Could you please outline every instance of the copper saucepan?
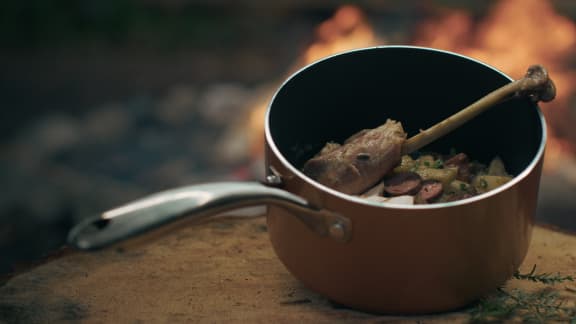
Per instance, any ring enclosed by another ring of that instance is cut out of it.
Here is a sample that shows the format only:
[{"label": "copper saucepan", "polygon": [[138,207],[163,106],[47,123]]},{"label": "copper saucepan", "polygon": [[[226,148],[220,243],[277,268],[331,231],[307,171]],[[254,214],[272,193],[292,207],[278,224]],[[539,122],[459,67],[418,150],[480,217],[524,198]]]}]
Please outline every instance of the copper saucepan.
[{"label": "copper saucepan", "polygon": [[270,238],[276,254],[290,272],[309,288],[336,302],[361,310],[384,313],[420,313],[450,310],[467,304],[496,288],[510,278],[525,257],[530,241],[546,138],[545,121],[537,105],[526,99],[514,99],[491,109],[425,149],[444,153],[454,148],[482,161],[488,161],[498,154],[505,162],[509,172],[516,175],[513,180],[493,191],[457,202],[408,206],[370,202],[332,190],[306,177],[300,170],[304,162],[312,156],[328,141],[340,141],[362,129],[377,127],[389,118],[401,121],[409,136],[429,127],[489,92],[511,81],[506,75],[483,63],[455,53],[426,48],[403,46],[385,46],[357,50],[335,55],[305,67],[289,78],[276,93],[268,109],[265,123],[267,176],[265,183],[216,183],[190,186],[163,192],[106,212],[75,227],[68,238],[71,245],[84,249],[100,248],[178,219],[204,217],[237,207],[266,204]]}]

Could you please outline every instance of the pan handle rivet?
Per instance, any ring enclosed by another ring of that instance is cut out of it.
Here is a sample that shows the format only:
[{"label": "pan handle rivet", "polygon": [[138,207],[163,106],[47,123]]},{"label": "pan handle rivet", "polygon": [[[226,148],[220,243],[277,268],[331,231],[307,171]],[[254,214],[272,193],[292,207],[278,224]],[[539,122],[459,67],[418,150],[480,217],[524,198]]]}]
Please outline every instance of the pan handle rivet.
[{"label": "pan handle rivet", "polygon": [[271,185],[281,185],[282,183],[282,181],[280,177],[276,175],[270,175],[266,176],[266,183],[267,183]]},{"label": "pan handle rivet", "polygon": [[337,239],[342,240],[345,236],[345,227],[343,223],[337,222],[338,223],[333,223],[329,228],[329,233],[331,237]]},{"label": "pan handle rivet", "polygon": [[265,182],[269,185],[278,187],[282,185],[283,179],[282,181],[282,177],[278,171],[272,166],[270,166],[269,169],[269,173],[265,178]]}]

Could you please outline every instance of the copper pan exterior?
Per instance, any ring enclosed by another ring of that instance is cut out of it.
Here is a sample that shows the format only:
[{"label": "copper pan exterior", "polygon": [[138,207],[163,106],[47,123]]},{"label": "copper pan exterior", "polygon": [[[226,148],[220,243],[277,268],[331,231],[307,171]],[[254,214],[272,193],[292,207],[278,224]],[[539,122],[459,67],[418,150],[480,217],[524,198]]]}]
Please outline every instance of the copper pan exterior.
[{"label": "copper pan exterior", "polygon": [[410,136],[429,127],[511,80],[501,72],[478,61],[453,53],[426,48],[402,46],[389,46],[362,49],[336,55],[310,65],[297,72],[283,84],[272,99],[265,119],[267,176],[265,184],[255,182],[243,183],[226,182],[191,185],[153,194],[83,220],[69,232],[68,244],[83,250],[99,249],[174,222],[196,220],[235,208],[264,204],[268,206],[267,217],[271,242],[279,258],[293,275],[311,289],[340,304],[369,312],[411,314],[445,311],[461,307],[494,290],[512,276],[525,256],[530,243],[546,139],[545,121],[538,107],[528,99],[516,98],[492,108],[424,149],[444,154],[453,148],[483,162],[499,155],[514,179],[493,191],[457,202],[410,206],[373,203],[329,189],[308,178],[299,169],[328,141],[341,141],[362,129],[377,127],[389,118],[400,121]]},{"label": "copper pan exterior", "polygon": [[327,140],[341,140],[363,128],[374,127],[389,118],[400,120],[409,134],[435,123],[488,92],[510,81],[509,77],[489,66],[458,54],[417,47],[392,46],[363,49],[333,56],[302,69],[284,83],[271,102],[266,119],[266,164],[282,177],[282,189],[301,196],[317,207],[336,212],[350,219],[352,233],[349,242],[341,242],[315,234],[284,209],[269,206],[267,218],[271,242],[279,258],[290,272],[308,288],[338,303],[360,310],[381,313],[413,314],[445,311],[464,306],[495,289],[509,279],[524,259],[530,243],[546,138],[545,122],[538,107],[529,101],[517,100],[501,104],[432,146],[431,150],[446,152],[453,147],[483,161],[499,154],[516,177],[513,181],[494,191],[458,202],[429,205],[409,206],[375,204],[339,193],[314,182],[298,171],[302,164]]}]

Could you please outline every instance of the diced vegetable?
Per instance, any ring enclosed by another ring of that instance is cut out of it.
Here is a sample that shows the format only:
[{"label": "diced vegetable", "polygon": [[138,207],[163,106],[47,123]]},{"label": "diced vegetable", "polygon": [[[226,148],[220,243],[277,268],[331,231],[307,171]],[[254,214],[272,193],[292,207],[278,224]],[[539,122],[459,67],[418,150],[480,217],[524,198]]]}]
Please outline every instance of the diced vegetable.
[{"label": "diced vegetable", "polygon": [[429,168],[420,168],[415,171],[424,180],[436,180],[442,182],[443,185],[447,187],[454,179],[455,181],[458,171],[458,167],[451,167],[440,169],[431,168],[431,167]]},{"label": "diced vegetable", "polygon": [[422,155],[417,159],[418,167],[419,168],[429,168],[433,166],[435,162],[435,158],[431,155]]},{"label": "diced vegetable", "polygon": [[406,195],[402,195],[404,196],[399,196],[388,198],[387,203],[391,203],[407,205],[413,205],[414,203],[414,196]]},{"label": "diced vegetable", "polygon": [[[412,196],[402,194],[397,202],[394,193],[390,193],[385,184],[383,189],[383,182],[363,193],[361,197],[372,201],[397,203],[406,201],[409,204],[416,204],[442,202],[449,202],[467,198],[496,188],[510,181],[513,177],[507,173],[504,163],[500,157],[493,158],[488,166],[470,159],[463,153],[452,152],[450,155],[442,157],[436,153],[420,155],[417,159],[409,155],[402,156],[399,164],[383,181],[399,176],[406,173],[415,173],[421,178],[422,184],[436,181],[441,182],[442,195],[431,200],[421,199],[423,189],[419,189],[418,193]],[[404,184],[403,179],[399,185]],[[405,181],[410,181],[407,177]]]},{"label": "diced vegetable", "polygon": [[483,193],[494,189],[506,183],[512,179],[512,176],[483,175],[478,175],[472,180],[472,185],[478,193]]},{"label": "diced vegetable", "polygon": [[490,162],[488,170],[488,175],[501,176],[509,176],[507,172],[506,171],[504,164],[500,157],[496,157]]},{"label": "diced vegetable", "polygon": [[414,159],[408,155],[403,155],[400,164],[395,168],[394,168],[393,172],[398,173],[409,172],[413,171],[415,167],[415,163],[416,163]]},{"label": "diced vegetable", "polygon": [[468,183],[463,181],[457,180],[455,180],[450,183],[449,188],[450,191],[458,193],[459,192],[471,192],[471,190],[473,190],[471,185]]}]

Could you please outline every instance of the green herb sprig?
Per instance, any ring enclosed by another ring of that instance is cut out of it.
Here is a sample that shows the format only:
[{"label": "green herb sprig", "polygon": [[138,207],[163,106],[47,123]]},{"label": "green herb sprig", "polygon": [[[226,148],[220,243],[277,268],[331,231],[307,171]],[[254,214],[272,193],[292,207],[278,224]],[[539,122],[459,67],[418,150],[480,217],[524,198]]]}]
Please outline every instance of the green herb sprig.
[{"label": "green herb sprig", "polygon": [[442,169],[444,166],[444,161],[441,159],[436,159],[434,162],[434,163],[432,167],[436,169]]},{"label": "green herb sprig", "polygon": [[[546,287],[532,292],[525,292],[519,289],[513,289],[508,291],[502,286],[492,295],[482,299],[469,311],[472,323],[498,323],[516,318],[525,323],[547,323],[551,321],[558,321],[576,324],[576,306],[569,307],[564,304],[565,300],[560,296],[558,292],[550,287]],[[512,277],[519,280],[526,280],[547,285],[551,285],[566,282],[572,282],[576,279],[572,276],[567,276],[559,274],[541,273],[537,273],[535,264],[529,273],[523,274],[517,271]]]},{"label": "green herb sprig", "polygon": [[516,271],[513,276],[515,279],[524,280],[528,280],[533,282],[537,282],[545,284],[553,284],[565,282],[569,281],[574,283],[575,278],[571,276],[564,276],[559,274],[541,273],[537,274],[535,273],[536,269],[536,265],[534,265],[530,272],[526,274],[522,274]]}]

